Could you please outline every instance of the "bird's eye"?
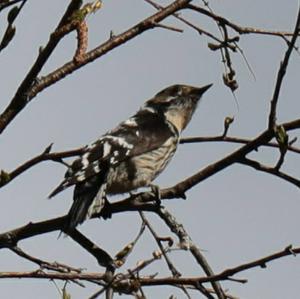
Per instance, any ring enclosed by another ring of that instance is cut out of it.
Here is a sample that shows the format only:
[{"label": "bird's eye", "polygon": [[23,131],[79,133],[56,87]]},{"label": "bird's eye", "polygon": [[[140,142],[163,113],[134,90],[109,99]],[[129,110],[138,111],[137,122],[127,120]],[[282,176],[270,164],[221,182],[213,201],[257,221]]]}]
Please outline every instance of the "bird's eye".
[{"label": "bird's eye", "polygon": [[180,86],[178,85],[174,85],[172,90],[171,90],[170,94],[174,96],[179,95],[181,95],[181,91],[182,93]]}]

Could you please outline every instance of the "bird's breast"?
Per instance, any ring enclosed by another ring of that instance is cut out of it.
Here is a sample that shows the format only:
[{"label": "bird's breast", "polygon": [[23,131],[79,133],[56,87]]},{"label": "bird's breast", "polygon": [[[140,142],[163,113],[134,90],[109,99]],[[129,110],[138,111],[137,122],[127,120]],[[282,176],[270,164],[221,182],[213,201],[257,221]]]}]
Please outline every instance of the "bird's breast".
[{"label": "bird's breast", "polygon": [[178,138],[170,137],[166,142],[156,149],[130,158],[122,162],[115,167],[110,169],[107,178],[107,194],[113,194],[125,193],[139,188],[149,186],[154,179],[164,170],[174,154],[177,148]]}]

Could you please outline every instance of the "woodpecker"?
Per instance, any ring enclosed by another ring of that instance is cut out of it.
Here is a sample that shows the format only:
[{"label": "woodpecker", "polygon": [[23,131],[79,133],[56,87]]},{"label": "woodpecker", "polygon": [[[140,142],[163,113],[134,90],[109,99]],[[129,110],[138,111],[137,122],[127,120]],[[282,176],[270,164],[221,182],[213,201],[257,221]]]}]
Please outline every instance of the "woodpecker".
[{"label": "woodpecker", "polygon": [[117,127],[103,135],[95,142],[85,147],[82,155],[74,161],[65,174],[65,178],[61,183],[49,196],[49,198],[75,184],[72,207],[69,211],[65,231],[71,231],[79,224],[96,213],[100,213],[107,202],[107,195],[119,194],[133,191],[141,187],[151,187],[156,190],[151,183],[165,168],[176,151],[180,135],[190,121],[202,95],[210,88],[212,84],[200,87],[176,84],[162,90],[144,104],[137,113],[125,121],[120,123]]}]

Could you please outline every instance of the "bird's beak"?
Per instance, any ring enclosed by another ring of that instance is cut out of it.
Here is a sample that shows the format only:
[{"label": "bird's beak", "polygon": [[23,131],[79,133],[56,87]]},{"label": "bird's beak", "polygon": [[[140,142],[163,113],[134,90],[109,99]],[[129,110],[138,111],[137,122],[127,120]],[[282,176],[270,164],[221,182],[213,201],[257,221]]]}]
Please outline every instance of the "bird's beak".
[{"label": "bird's beak", "polygon": [[205,86],[200,88],[200,89],[202,93],[202,94],[208,90],[213,84],[211,84],[213,83],[209,84]]},{"label": "bird's beak", "polygon": [[193,92],[195,94],[199,96],[199,97],[203,95],[213,84],[209,84],[204,86],[203,87],[197,88],[194,89]]}]

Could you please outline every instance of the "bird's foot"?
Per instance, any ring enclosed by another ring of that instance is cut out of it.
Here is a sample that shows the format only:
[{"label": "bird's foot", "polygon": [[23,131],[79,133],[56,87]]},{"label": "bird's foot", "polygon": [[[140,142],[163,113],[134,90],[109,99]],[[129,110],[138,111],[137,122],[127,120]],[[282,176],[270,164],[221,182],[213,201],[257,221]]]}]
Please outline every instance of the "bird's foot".
[{"label": "bird's foot", "polygon": [[161,194],[160,189],[158,185],[155,185],[151,184],[150,186],[151,190],[154,194],[155,198],[155,202],[158,207],[161,205]]},{"label": "bird's foot", "polygon": [[105,202],[104,200],[104,205],[101,211],[101,217],[106,220],[106,219],[110,219],[112,216],[111,205],[109,201],[108,201],[106,197],[104,198]]}]

